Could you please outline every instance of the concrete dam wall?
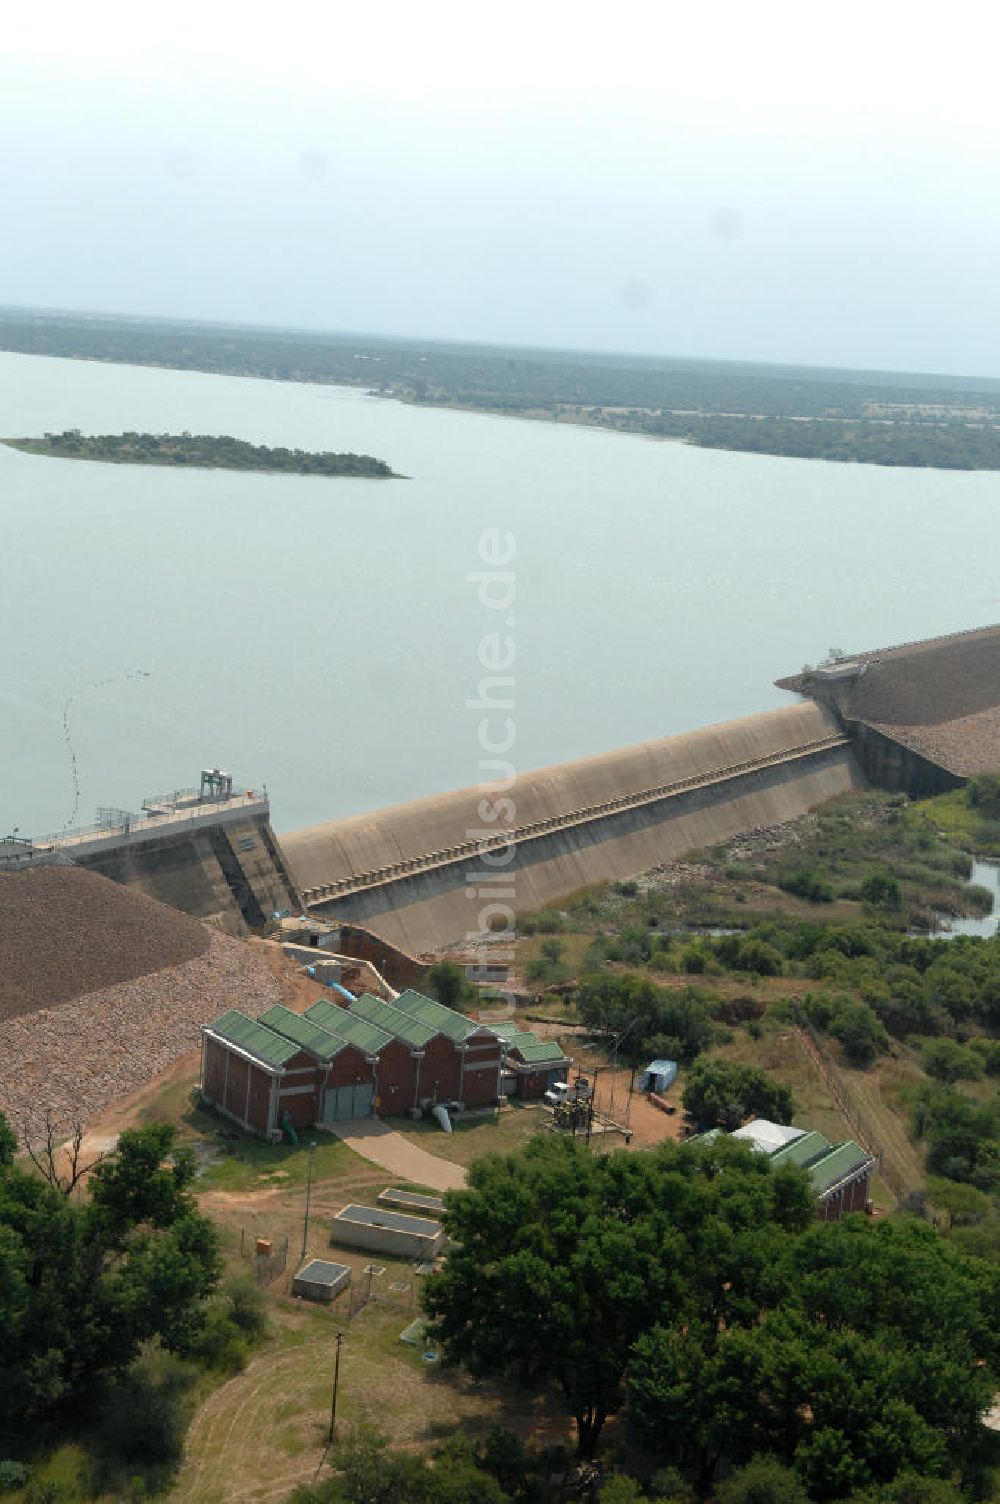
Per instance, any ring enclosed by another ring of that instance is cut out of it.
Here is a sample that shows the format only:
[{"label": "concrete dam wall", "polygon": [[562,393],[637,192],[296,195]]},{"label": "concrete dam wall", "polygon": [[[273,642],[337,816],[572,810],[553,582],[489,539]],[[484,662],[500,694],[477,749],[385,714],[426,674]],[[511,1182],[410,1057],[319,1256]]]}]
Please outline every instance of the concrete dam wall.
[{"label": "concrete dam wall", "polygon": [[260,927],[273,913],[302,907],[270,823],[267,797],[244,790],[225,800],[196,801],[192,791],[180,791],[177,805],[157,804],[152,811],[133,816],[122,811],[123,819],[116,824],[83,828],[52,839],[44,849],[48,854],[60,856],[238,936]]},{"label": "concrete dam wall", "polygon": [[286,834],[280,840],[293,877],[311,910],[367,926],[390,943],[422,954],[502,924],[504,910],[527,910],[558,900],[583,887],[628,876],[753,828],[788,821],[827,799],[864,785],[864,777],[836,716],[819,703],[806,703],[522,775],[508,788],[472,788]]}]

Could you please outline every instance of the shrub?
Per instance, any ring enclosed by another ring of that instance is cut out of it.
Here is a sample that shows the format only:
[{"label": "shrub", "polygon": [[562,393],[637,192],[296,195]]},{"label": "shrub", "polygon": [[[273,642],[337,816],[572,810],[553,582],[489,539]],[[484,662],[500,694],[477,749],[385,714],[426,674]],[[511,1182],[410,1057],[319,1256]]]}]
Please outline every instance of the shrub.
[{"label": "shrub", "polygon": [[794,896],[798,896],[814,903],[831,903],[834,897],[834,890],[829,881],[819,875],[815,869],[809,867],[790,872],[780,872],[776,878],[776,885],[782,890]]},{"label": "shrub", "polygon": [[751,936],[741,941],[735,952],[735,969],[761,976],[780,976],[784,969],[782,956],[773,946],[760,939]]},{"label": "shrub", "polygon": [[231,1321],[250,1340],[258,1339],[264,1335],[268,1324],[264,1299],[253,1279],[233,1276],[224,1285],[224,1294],[228,1304],[228,1314]]},{"label": "shrub", "polygon": [[888,1038],[885,1029],[870,1006],[862,1002],[845,1000],[839,1004],[828,1024],[828,1031],[841,1045],[848,1060],[852,1065],[863,1067],[870,1065],[879,1053],[888,1048]]},{"label": "shrub", "polygon": [[212,1371],[232,1375],[240,1372],[245,1368],[249,1355],[249,1348],[245,1337],[234,1323],[224,1307],[216,1306],[209,1311],[192,1355]]},{"label": "shrub", "polygon": [[966,797],[970,806],[991,814],[1000,814],[1000,773],[983,773],[971,778],[966,787]]},{"label": "shrub", "polygon": [[982,1059],[986,1075],[991,1076],[1000,1075],[1000,1041],[991,1039],[977,1039],[972,1041],[970,1049],[976,1052]]},{"label": "shrub", "polygon": [[860,885],[860,895],[863,901],[875,908],[890,910],[898,910],[902,903],[902,893],[898,880],[890,874],[880,872],[869,875]]},{"label": "shrub", "polygon": [[426,981],[431,996],[446,1007],[458,1010],[477,997],[476,987],[468,980],[463,969],[454,962],[444,959],[431,966],[427,974]]},{"label": "shrub", "polygon": [[192,1379],[190,1367],[162,1351],[154,1350],[141,1357],[124,1373],[107,1385],[100,1415],[102,1436],[107,1447],[121,1461],[174,1466],[181,1458],[185,1423],[183,1399]]},{"label": "shrub", "polygon": [[716,1504],[809,1504],[809,1496],[795,1472],[773,1456],[759,1456],[734,1471],[715,1491]]},{"label": "shrub", "polygon": [[985,1074],[985,1063],[981,1054],[969,1047],[965,1047],[946,1037],[928,1042],[923,1048],[923,1062],[926,1073],[937,1080],[949,1083],[962,1079],[979,1079]]}]

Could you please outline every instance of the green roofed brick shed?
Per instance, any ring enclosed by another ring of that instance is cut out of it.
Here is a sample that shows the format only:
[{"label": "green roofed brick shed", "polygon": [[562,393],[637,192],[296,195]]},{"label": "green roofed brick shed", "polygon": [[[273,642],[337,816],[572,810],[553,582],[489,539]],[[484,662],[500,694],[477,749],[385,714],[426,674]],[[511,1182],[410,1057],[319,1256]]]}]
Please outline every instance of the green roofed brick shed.
[{"label": "green roofed brick shed", "polygon": [[280,1136],[285,1113],[293,1124],[305,1125],[315,1120],[317,1092],[324,1070],[315,1056],[304,1050],[302,1044],[237,1010],[230,1010],[202,1029],[202,1068],[200,1092],[203,1099],[248,1130],[265,1137]]},{"label": "green roofed brick shed", "polygon": [[[877,1158],[852,1140],[833,1145],[819,1130],[801,1131],[796,1137],[769,1154],[770,1163],[777,1168],[792,1166],[804,1170],[809,1177],[818,1206],[818,1215],[823,1220],[837,1220],[849,1212],[866,1210],[868,1204],[870,1179],[877,1165]],[[700,1141],[706,1141],[708,1136],[702,1135]]]},{"label": "green roofed brick shed", "polygon": [[522,1029],[512,1020],[490,1025],[502,1040],[504,1049],[503,1082],[505,1093],[527,1099],[540,1099],[554,1082],[561,1079],[569,1072],[572,1062],[554,1039],[541,1039],[533,1032]]}]

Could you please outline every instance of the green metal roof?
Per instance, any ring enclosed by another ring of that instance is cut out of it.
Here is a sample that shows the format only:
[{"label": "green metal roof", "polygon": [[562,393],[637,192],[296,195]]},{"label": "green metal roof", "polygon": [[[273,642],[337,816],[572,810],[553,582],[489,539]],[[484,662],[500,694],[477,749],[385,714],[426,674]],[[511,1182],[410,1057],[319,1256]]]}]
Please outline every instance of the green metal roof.
[{"label": "green metal roof", "polygon": [[847,1141],[831,1149],[827,1154],[806,1167],[816,1194],[821,1195],[853,1172],[872,1162],[872,1157],[854,1141]]},{"label": "green metal roof", "polygon": [[533,1032],[522,1030],[515,1022],[503,1022],[488,1025],[506,1044],[508,1051],[516,1050],[526,1064],[560,1063],[568,1058],[554,1040],[541,1040]]},{"label": "green metal roof", "polygon": [[346,1041],[321,1026],[317,1021],[298,1014],[280,1004],[276,1004],[261,1016],[260,1022],[274,1031],[295,1042],[324,1063],[328,1063],[346,1047]]},{"label": "green metal roof", "polygon": [[821,1156],[829,1152],[832,1146],[822,1133],[814,1130],[803,1133],[800,1137],[784,1145],[772,1153],[770,1157],[773,1164],[784,1166],[808,1167]]},{"label": "green metal roof", "polygon": [[542,1040],[529,1033],[518,1035],[511,1044],[511,1049],[516,1050],[526,1064],[536,1065],[548,1063],[556,1064],[562,1062],[567,1058],[562,1050],[554,1040]]},{"label": "green metal roof", "polygon": [[212,1032],[233,1044],[263,1063],[274,1068],[279,1068],[301,1051],[300,1044],[282,1036],[237,1010],[229,1010],[209,1026]]},{"label": "green metal roof", "polygon": [[440,1031],[370,995],[365,994],[350,1005],[349,1011],[377,1026],[414,1049],[423,1049]]},{"label": "green metal roof", "polygon": [[430,999],[409,988],[398,996],[391,1006],[426,1024],[436,1032],[444,1034],[458,1043],[464,1042],[468,1035],[481,1027],[478,1023],[436,1001]]},{"label": "green metal roof", "polygon": [[307,1009],[304,1016],[346,1043],[354,1046],[367,1055],[375,1055],[393,1038],[390,1034],[349,1010],[322,999]]}]

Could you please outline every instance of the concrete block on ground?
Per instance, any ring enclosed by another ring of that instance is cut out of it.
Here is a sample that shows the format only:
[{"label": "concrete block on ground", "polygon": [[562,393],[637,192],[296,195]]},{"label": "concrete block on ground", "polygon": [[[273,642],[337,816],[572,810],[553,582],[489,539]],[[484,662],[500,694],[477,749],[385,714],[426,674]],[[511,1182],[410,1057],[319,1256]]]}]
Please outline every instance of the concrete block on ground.
[{"label": "concrete block on ground", "polygon": [[291,1293],[306,1299],[329,1303],[343,1290],[351,1286],[352,1272],[350,1266],[330,1261],[313,1259],[294,1276]]},{"label": "concrete block on ground", "polygon": [[371,1207],[348,1204],[331,1221],[331,1242],[342,1246],[380,1253],[391,1257],[425,1260],[433,1260],[441,1250],[445,1236],[441,1224],[434,1220]]}]

